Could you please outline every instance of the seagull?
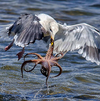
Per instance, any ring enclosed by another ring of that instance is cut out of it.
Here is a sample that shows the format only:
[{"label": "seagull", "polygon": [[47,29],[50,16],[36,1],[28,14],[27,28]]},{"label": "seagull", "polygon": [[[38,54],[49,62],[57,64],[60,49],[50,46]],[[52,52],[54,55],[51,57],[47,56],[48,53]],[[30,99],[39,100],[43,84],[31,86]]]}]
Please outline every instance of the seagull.
[{"label": "seagull", "polygon": [[24,52],[24,48],[30,44],[30,43],[34,43],[37,40],[47,40],[44,42],[48,43],[48,42],[51,38],[51,45],[54,45],[54,49],[53,52],[57,54],[61,53],[65,54],[69,51],[72,51],[77,50],[80,55],[81,53],[83,57],[92,62],[94,62],[98,65],[100,65],[100,31],[94,27],[88,24],[84,23],[83,23],[72,25],[61,24],[57,22],[54,18],[46,14],[42,14],[44,13],[36,15],[32,14],[24,14],[20,15],[20,17],[8,28],[7,29],[7,35],[9,36],[13,36],[13,40],[10,45],[8,45],[5,49],[6,51],[12,47],[13,43],[14,43],[18,46],[22,47],[23,48],[22,51],[17,54],[19,59],[21,58]]}]

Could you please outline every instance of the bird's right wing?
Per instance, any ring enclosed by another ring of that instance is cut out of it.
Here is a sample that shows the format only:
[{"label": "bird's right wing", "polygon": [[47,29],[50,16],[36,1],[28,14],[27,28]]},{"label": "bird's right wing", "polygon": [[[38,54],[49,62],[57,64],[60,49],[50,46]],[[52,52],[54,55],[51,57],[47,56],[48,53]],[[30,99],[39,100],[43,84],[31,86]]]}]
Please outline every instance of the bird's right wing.
[{"label": "bird's right wing", "polygon": [[54,47],[54,51],[57,53],[61,53],[59,52],[65,53],[69,51],[77,50],[79,49],[78,53],[79,52],[81,54],[83,54],[81,55],[87,59],[85,60],[91,60],[89,61],[96,62],[98,64],[100,64],[100,33],[97,29],[92,26],[89,25],[85,23],[81,23],[83,24],[78,24],[70,26],[66,25],[67,26],[61,25],[59,23],[59,31],[55,36]]}]

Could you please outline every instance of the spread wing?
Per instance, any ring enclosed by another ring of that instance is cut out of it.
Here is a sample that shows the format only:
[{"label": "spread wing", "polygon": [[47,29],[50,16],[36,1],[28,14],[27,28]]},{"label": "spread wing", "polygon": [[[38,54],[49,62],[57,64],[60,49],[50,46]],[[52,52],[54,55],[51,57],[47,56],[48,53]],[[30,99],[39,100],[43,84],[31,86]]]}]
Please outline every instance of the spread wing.
[{"label": "spread wing", "polygon": [[81,55],[87,59],[85,60],[90,60],[92,62],[96,62],[99,66],[100,62],[100,32],[95,28],[87,24],[83,23],[82,24],[78,24],[70,26],[65,25],[67,26],[61,25],[59,23],[59,31],[56,35],[55,38],[54,47],[54,51],[57,53],[61,53],[59,52],[65,53],[69,51],[72,51],[78,49],[80,50],[78,52],[81,54],[83,54]]},{"label": "spread wing", "polygon": [[40,19],[36,16],[31,14],[24,14],[20,16],[15,22],[8,30],[8,36],[16,35],[14,37],[14,43],[19,46],[24,47],[30,43],[34,43],[36,39],[37,40],[38,40],[42,39],[43,35],[44,32],[45,34],[45,31],[41,24],[39,23]]}]

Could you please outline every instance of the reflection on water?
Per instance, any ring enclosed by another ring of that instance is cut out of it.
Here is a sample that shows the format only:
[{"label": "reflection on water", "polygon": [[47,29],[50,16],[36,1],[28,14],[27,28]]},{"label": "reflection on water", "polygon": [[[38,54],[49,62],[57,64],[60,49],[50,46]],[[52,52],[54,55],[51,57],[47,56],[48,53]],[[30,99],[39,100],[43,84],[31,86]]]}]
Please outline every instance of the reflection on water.
[{"label": "reflection on water", "polygon": [[[40,65],[38,65],[34,71],[30,73],[28,73],[24,72],[24,78],[21,78],[21,76],[20,67],[23,61],[23,59],[22,58],[19,62],[16,55],[21,49],[21,48],[17,46],[13,46],[10,50],[6,52],[4,51],[4,47],[8,45],[10,42],[10,40],[4,40],[0,39],[0,101],[28,101],[39,100],[48,101],[55,100],[59,101],[64,100],[73,101],[80,100],[99,101],[100,97],[100,66],[98,66],[94,63],[87,61],[83,58],[76,52],[68,52],[65,57],[60,60],[59,59],[59,64],[62,66],[63,72],[59,77],[55,78],[49,78],[48,82],[49,86],[49,88],[45,88],[45,79],[46,79],[40,72]],[[46,0],[0,0],[0,28],[4,25],[10,24],[11,23],[15,21],[21,13],[34,13],[36,14],[41,13],[45,13],[49,14],[57,20],[58,22],[63,23],[72,24],[81,23],[85,22],[96,27],[100,30],[100,1],[98,0]],[[35,45],[31,45],[26,48],[26,53],[31,52],[36,52],[44,56],[46,52],[45,48],[38,43],[33,44]],[[51,76],[55,75],[60,71],[56,68],[52,68]]]}]

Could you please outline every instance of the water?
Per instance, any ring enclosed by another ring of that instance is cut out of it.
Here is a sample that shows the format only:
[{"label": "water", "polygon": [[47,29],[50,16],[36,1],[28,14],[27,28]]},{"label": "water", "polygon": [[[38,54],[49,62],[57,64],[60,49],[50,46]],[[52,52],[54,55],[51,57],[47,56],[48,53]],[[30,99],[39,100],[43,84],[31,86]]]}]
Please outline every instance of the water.
[{"label": "water", "polygon": [[[59,77],[53,78],[49,78],[48,82],[49,86],[48,90],[45,86],[45,79],[46,79],[40,72],[40,65],[37,66],[33,72],[29,73],[24,72],[24,78],[21,78],[21,76],[20,67],[23,61],[23,59],[19,60],[18,62],[16,54],[22,49],[19,47],[14,45],[11,49],[6,52],[4,51],[4,47],[8,45],[10,42],[10,40],[4,40],[0,39],[0,101],[35,101],[33,100],[48,101],[79,101],[85,100],[92,101],[99,101],[100,99],[100,66],[98,66],[94,63],[87,61],[79,55],[76,51],[74,52],[68,52],[65,56],[65,57],[60,60],[59,59],[59,64],[62,66],[63,72]],[[33,0],[0,0],[0,27],[11,23],[15,21],[19,16],[22,13],[35,13],[33,14],[45,13],[50,15],[56,19],[59,23],[66,23],[70,25],[72,24],[83,23],[83,22],[87,23],[96,27],[100,30],[100,0]],[[39,43],[35,43],[34,45],[30,45],[25,49],[25,53],[34,52],[36,52],[44,56],[47,50],[44,47],[44,46],[38,47]],[[50,77],[57,74],[59,70],[58,69],[54,67],[52,70]]]}]

